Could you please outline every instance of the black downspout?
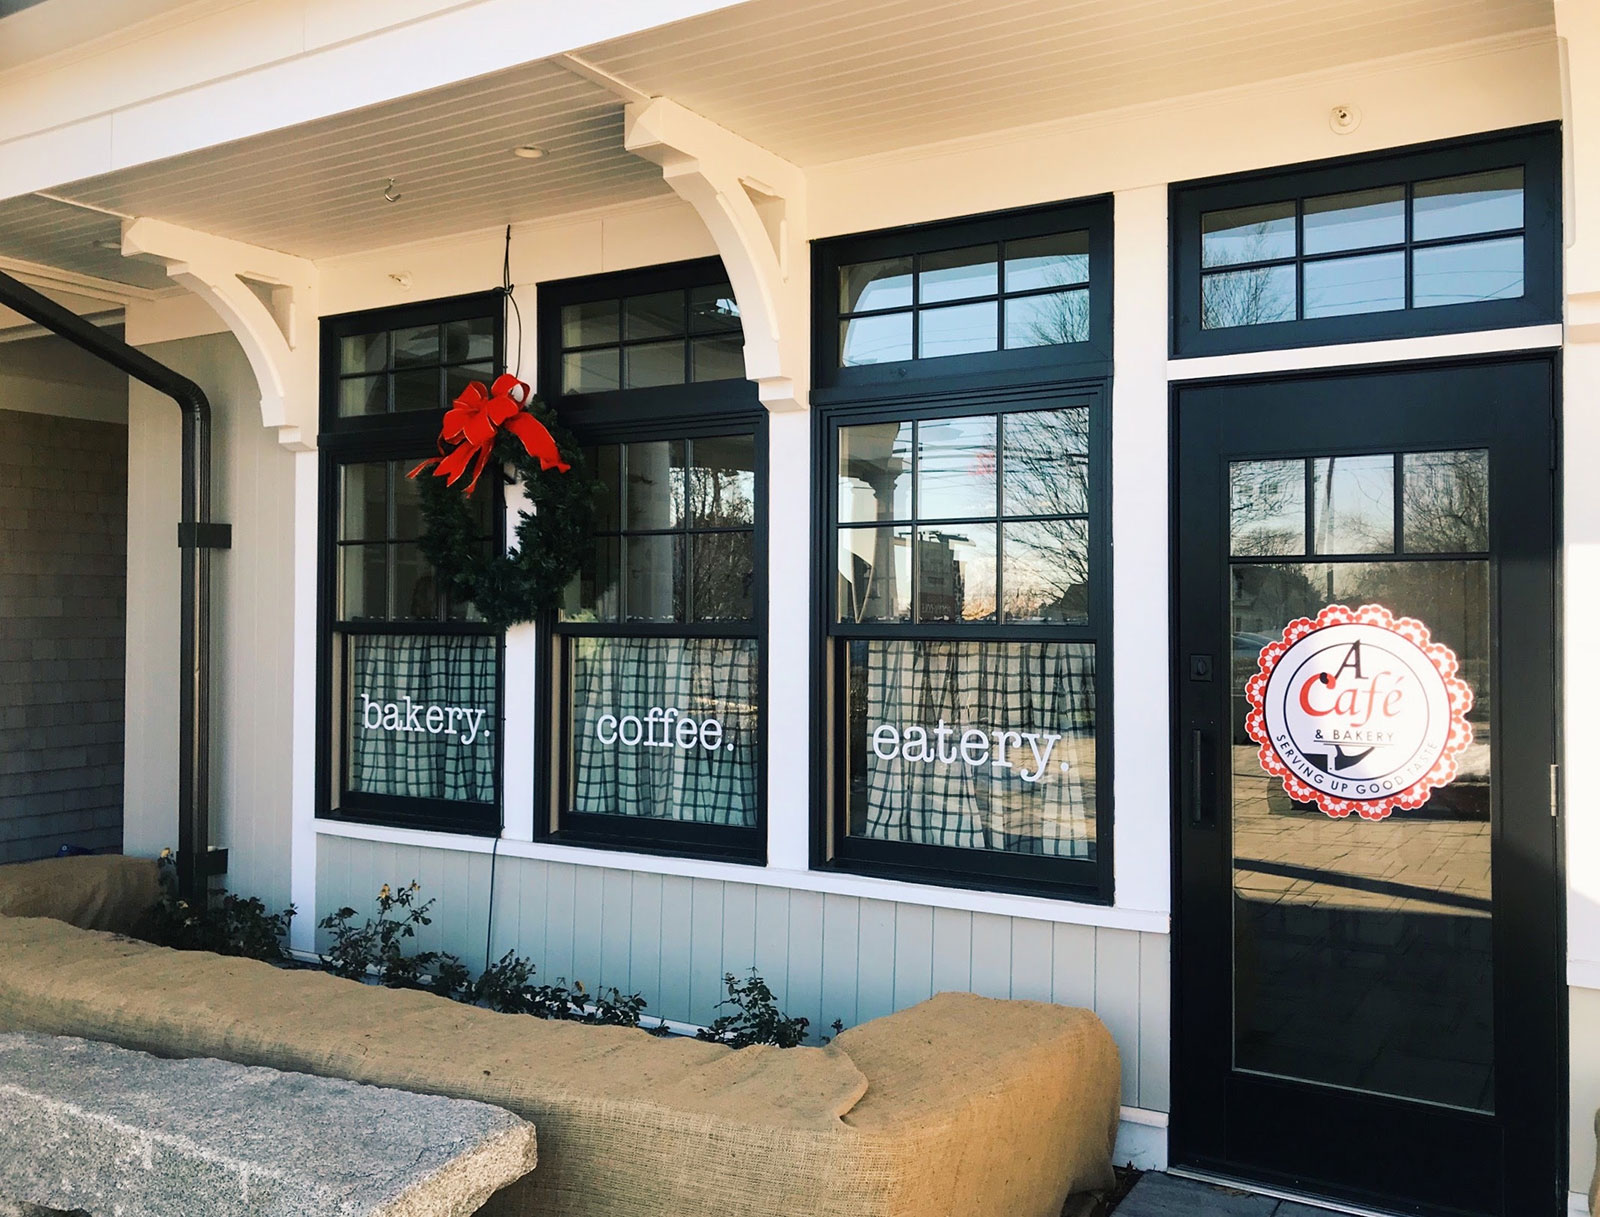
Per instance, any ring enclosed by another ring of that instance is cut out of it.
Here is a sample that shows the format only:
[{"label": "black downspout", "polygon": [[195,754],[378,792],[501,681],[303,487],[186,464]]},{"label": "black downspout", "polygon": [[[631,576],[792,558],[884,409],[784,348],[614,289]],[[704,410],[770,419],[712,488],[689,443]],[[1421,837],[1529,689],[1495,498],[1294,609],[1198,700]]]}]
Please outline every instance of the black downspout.
[{"label": "black downspout", "polygon": [[226,870],[226,852],[209,849],[210,549],[229,547],[229,527],[211,523],[211,406],[199,385],[95,326],[11,276],[0,271],[0,303],[172,399],[184,413],[181,460],[181,512],[178,533],[182,555],[180,585],[180,765],[177,869],[181,894],[191,900],[204,891],[209,876]]}]

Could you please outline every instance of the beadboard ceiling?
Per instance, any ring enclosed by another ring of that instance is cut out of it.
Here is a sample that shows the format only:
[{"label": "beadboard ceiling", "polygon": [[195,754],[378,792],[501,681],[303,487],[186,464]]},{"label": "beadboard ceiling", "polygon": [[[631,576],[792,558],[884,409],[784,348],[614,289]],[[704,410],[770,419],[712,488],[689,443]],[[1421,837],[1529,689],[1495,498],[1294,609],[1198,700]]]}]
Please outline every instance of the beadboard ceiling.
[{"label": "beadboard ceiling", "polygon": [[[581,58],[648,94],[667,96],[799,165],[816,165],[993,130],[1090,113],[1552,25],[1550,0],[964,0],[755,0],[580,51]],[[540,62],[377,106],[60,187],[51,194],[114,213],[150,216],[316,259],[666,194],[658,168],[621,150],[622,105],[614,94],[554,63]],[[94,243],[115,235],[115,218],[88,212],[69,218],[26,197],[0,203],[0,254],[146,287],[154,267],[133,267]],[[515,159],[509,150],[523,143],[547,149],[541,160]],[[387,204],[381,193],[392,175],[401,200]]]}]

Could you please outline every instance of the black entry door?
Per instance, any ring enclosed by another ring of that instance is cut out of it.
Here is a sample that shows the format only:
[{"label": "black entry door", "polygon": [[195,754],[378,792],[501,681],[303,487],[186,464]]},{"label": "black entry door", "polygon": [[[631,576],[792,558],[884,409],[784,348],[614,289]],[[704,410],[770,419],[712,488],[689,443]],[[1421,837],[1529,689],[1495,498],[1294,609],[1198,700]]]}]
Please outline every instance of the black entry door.
[{"label": "black entry door", "polygon": [[1562,985],[1555,816],[1554,371],[1548,358],[1185,386],[1175,394],[1175,800],[1176,844],[1173,1164],[1394,1212],[1526,1215],[1564,1212]]}]

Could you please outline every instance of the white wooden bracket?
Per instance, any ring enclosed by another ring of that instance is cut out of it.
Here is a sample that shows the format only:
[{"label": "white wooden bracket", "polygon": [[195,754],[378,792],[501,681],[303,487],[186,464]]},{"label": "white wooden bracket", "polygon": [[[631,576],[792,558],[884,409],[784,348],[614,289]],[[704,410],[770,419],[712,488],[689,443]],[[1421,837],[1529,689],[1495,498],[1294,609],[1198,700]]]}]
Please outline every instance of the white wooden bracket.
[{"label": "white wooden bracket", "polygon": [[313,451],[318,430],[317,271],[313,263],[297,257],[149,218],[125,220],[121,239],[123,255],[144,254],[165,261],[168,276],[203,299],[219,315],[242,346],[258,383],[263,424],[277,430],[279,442],[291,450]]},{"label": "white wooden bracket", "polygon": [[744,331],[746,376],[757,384],[761,401],[770,411],[803,410],[808,406],[809,295],[805,211],[805,178],[802,169],[664,97],[626,105],[624,147],[661,166],[665,182],[697,211],[710,232],[726,267],[739,307]]}]

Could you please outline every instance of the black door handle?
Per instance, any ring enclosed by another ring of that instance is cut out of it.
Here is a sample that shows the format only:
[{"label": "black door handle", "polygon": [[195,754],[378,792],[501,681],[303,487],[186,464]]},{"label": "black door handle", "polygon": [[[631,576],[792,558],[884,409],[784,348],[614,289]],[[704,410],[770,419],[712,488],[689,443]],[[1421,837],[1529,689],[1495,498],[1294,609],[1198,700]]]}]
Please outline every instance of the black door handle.
[{"label": "black door handle", "polygon": [[1190,764],[1190,824],[1195,827],[1206,828],[1214,827],[1215,819],[1207,794],[1205,775],[1206,746],[1204,732],[1197,727],[1191,731]]}]

